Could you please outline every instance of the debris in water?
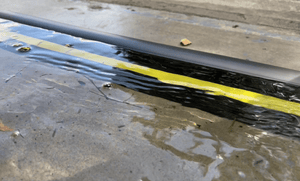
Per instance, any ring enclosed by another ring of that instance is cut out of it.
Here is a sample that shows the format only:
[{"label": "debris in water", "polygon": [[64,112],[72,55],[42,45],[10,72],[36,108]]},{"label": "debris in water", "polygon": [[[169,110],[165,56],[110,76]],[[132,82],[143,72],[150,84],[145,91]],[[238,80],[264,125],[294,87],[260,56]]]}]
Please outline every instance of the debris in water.
[{"label": "debris in water", "polygon": [[14,130],[6,126],[1,122],[0,123],[0,131],[4,131],[4,132],[8,131],[12,131]]},{"label": "debris in water", "polygon": [[91,9],[97,9],[98,10],[103,9],[103,7],[99,5],[92,5],[88,7]]},{"label": "debris in water", "polygon": [[54,137],[56,133],[56,128],[53,132],[52,137]]},{"label": "debris in water", "polygon": [[16,76],[17,75],[13,75],[11,76],[5,80],[5,84],[6,83],[12,78]]},{"label": "debris in water", "polygon": [[193,123],[194,125],[199,128],[201,127],[201,125],[194,122]]},{"label": "debris in water", "polygon": [[[127,104],[133,106],[137,107],[142,108],[142,107],[135,105],[131,104],[127,102],[122,101],[111,98],[110,98],[104,94],[104,92],[98,87],[96,85],[91,79],[86,76],[83,76],[86,78],[90,81],[101,94],[108,100],[114,101]],[[92,91],[89,91],[98,95],[100,95]],[[111,86],[111,83],[109,83],[110,86],[106,86],[108,87],[112,87]],[[105,84],[101,85],[104,87],[106,87]]]},{"label": "debris in water", "polygon": [[74,46],[71,44],[67,44],[64,46],[72,48]]},{"label": "debris in water", "polygon": [[233,127],[236,121],[236,118],[235,118],[232,123],[230,127],[229,126],[229,131],[232,131],[232,127]]},{"label": "debris in water", "polygon": [[182,45],[185,46],[192,44],[190,43],[192,42],[187,39],[182,39],[181,42]]},{"label": "debris in water", "polygon": [[123,101],[124,102],[128,101],[134,94],[133,93],[130,97]]},{"label": "debris in water", "polygon": [[12,137],[16,137],[20,135],[20,133],[17,129],[17,131],[14,131],[11,135]]},{"label": "debris in water", "polygon": [[263,162],[263,160],[259,160],[255,162],[254,165],[255,165],[259,164]]},{"label": "debris in water", "polygon": [[243,178],[247,177],[246,176],[242,171],[238,171],[238,175]]},{"label": "debris in water", "polygon": [[104,87],[108,88],[112,87],[112,84],[109,82],[105,83],[101,86]]},{"label": "debris in water", "polygon": [[95,83],[90,79],[86,76],[83,77],[85,77],[92,83],[103,96],[108,100],[109,99],[106,95],[106,94],[103,93],[99,87],[97,87]]},{"label": "debris in water", "polygon": [[31,50],[31,48],[29,47],[21,47],[17,49],[19,52],[27,52]]},{"label": "debris in water", "polygon": [[12,45],[14,47],[19,47],[24,45],[21,43],[17,43]]}]

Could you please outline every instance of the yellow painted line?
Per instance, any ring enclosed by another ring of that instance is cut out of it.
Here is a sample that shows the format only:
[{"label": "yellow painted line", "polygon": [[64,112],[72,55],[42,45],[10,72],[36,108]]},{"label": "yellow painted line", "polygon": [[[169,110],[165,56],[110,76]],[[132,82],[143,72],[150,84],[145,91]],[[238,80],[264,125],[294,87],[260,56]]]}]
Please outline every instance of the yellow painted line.
[{"label": "yellow painted line", "polygon": [[26,43],[32,45],[49,50],[54,51],[89,60],[100,63],[106,65],[118,68],[131,71],[152,77],[157,79],[162,82],[169,84],[177,85],[197,89],[208,91],[210,95],[223,96],[237,100],[245,103],[287,113],[296,115],[300,116],[300,104],[261,94],[241,89],[235,88],[230,87],[193,78],[181,75],[166,72],[142,66],[133,64],[110,58],[105,57],[80,50],[63,46],[61,45],[38,39],[11,32],[0,31],[0,36],[9,36],[9,37]]}]

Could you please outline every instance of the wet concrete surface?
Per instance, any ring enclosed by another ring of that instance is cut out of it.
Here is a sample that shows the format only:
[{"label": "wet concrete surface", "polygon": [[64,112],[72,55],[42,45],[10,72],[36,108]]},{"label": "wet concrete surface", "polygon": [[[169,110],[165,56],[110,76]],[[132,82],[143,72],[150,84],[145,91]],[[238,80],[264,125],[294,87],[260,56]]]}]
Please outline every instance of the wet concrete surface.
[{"label": "wet concrete surface", "polygon": [[300,5],[297,1],[291,0],[285,0],[281,1],[275,0],[246,0],[248,1],[234,0],[229,1],[227,0],[212,0],[214,1],[206,0],[154,0],[150,1],[138,0],[85,0],[88,1],[95,1],[118,4],[149,8],[164,11],[174,12],[183,14],[194,15],[211,18],[231,21],[257,25],[261,25],[279,28],[288,29],[299,31],[299,19],[297,18],[299,15]]},{"label": "wet concrete surface", "polygon": [[[83,75],[87,75],[102,81],[109,81],[128,88],[134,90],[179,103],[184,106],[196,108],[224,118],[231,119],[265,130],[269,132],[286,136],[293,138],[300,138],[299,127],[299,115],[297,111],[292,113],[293,108],[290,104],[290,109],[281,110],[288,106],[289,100],[299,104],[299,86],[292,85],[285,83],[263,79],[233,72],[226,71],[214,68],[197,65],[185,62],[137,52],[132,50],[98,42],[86,40],[68,35],[3,20],[1,25],[0,33],[7,31],[29,36],[55,43],[51,46],[60,46],[60,48],[70,47],[66,52],[80,50],[87,51],[96,55],[101,55],[108,58],[114,58],[109,61],[120,60],[122,62],[129,62],[135,65],[141,65],[145,68],[150,68],[194,78],[200,80],[216,83],[215,86],[222,85],[250,91],[262,95],[275,97],[287,101],[283,103],[272,102],[271,106],[282,106],[281,109],[273,109],[245,103],[225,96],[220,96],[212,95],[212,92],[201,89],[195,89],[182,86],[164,83],[152,77],[109,66],[82,58],[58,52],[27,44],[21,40],[10,39],[4,40],[9,36],[2,36],[3,41],[0,44],[0,48],[34,60],[46,63],[70,71],[74,71]],[[88,58],[88,54],[84,57]]]},{"label": "wet concrete surface", "polygon": [[[274,26],[264,25],[259,25],[249,22],[227,21],[223,19],[224,15],[219,14],[215,19],[169,12],[130,6],[135,5],[134,2],[142,2],[138,0],[134,1],[126,6],[122,6],[97,2],[93,1],[89,2],[62,0],[41,0],[40,3],[33,3],[29,0],[0,0],[1,5],[0,10],[22,13],[38,17],[99,31],[107,32],[134,38],[175,46],[181,47],[180,40],[187,37],[193,44],[184,48],[196,50],[238,58],[246,60],[268,64],[296,70],[300,70],[300,65],[298,60],[300,47],[298,30],[278,28],[274,25],[288,21],[297,22],[292,19],[286,18],[276,21],[271,20]],[[298,2],[288,2],[285,6],[281,6],[273,0],[269,7],[266,1],[261,5],[254,2],[248,9],[248,13],[254,15],[258,13],[254,12],[262,8],[258,6],[273,8],[272,13],[268,12],[263,13],[259,19],[261,19],[272,14],[281,17],[275,13],[280,10],[283,14],[288,11],[290,7]],[[237,10],[243,11],[243,7],[249,2],[244,1],[240,4],[227,2]],[[178,3],[184,3],[183,1],[179,2],[165,1],[171,5],[165,7],[172,8],[172,4],[181,7]],[[229,9],[220,5],[218,8],[223,8],[224,12],[230,12]],[[288,15],[296,19],[298,15]],[[204,4],[197,3],[198,8]],[[151,1],[143,1],[144,4]],[[280,8],[274,10],[274,6]],[[202,12],[197,8],[197,12]]]},{"label": "wet concrete surface", "polygon": [[94,79],[90,79],[102,90],[105,95],[118,101],[107,100],[87,78],[76,72],[64,70],[21,57],[0,49],[1,71],[0,119],[4,126],[20,131],[20,136],[12,136],[12,131],[0,132],[1,142],[0,179],[5,180],[146,180],[277,180],[295,180],[299,179],[300,157],[299,152],[300,146],[299,141],[271,134],[237,122],[217,117],[197,109],[184,107],[176,103],[127,89],[114,84],[110,87],[102,87],[105,82]]},{"label": "wet concrete surface", "polygon": [[[102,86],[106,82],[91,78],[106,95],[118,101],[107,100],[88,79],[77,72],[64,70],[16,55],[6,51],[0,50],[0,128],[7,127],[7,132],[0,131],[0,179],[6,180],[152,180],[300,180],[300,145],[298,140],[272,134],[235,121],[221,118],[194,108],[188,108],[174,102],[130,90],[112,83],[111,88]],[[95,29],[167,44],[177,46],[180,39],[187,36],[193,43],[189,48],[267,63],[299,70],[298,56],[299,40],[295,32],[242,24],[237,28],[232,28],[235,23],[149,10],[141,8],[116,6],[106,4],[63,1],[43,1],[33,5],[31,1],[2,1],[1,9],[10,10]],[[19,131],[20,135],[12,137],[13,131]],[[99,18],[99,22],[95,22],[95,17]]]}]

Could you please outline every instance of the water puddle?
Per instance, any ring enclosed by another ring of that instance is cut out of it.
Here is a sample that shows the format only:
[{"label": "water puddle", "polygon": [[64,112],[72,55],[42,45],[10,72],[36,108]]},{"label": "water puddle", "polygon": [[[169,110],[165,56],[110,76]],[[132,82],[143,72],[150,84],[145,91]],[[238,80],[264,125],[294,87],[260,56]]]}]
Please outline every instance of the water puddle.
[{"label": "water puddle", "polygon": [[[186,164],[181,169],[189,169],[197,171],[197,178],[194,180],[297,180],[300,176],[298,171],[300,167],[300,153],[298,152],[300,145],[298,141],[270,133],[244,124],[233,120],[227,120],[197,109],[185,107],[177,103],[164,100],[160,98],[148,98],[139,93],[134,95],[136,103],[144,103],[150,106],[155,114],[155,118],[146,120],[140,117],[136,117],[132,120],[142,124],[148,128],[153,128],[153,133],[145,132],[144,137],[152,144],[175,155],[183,160],[186,160]],[[191,163],[195,163],[198,167],[191,166]],[[200,129],[197,125],[201,125]]]},{"label": "water puddle", "polygon": [[[111,82],[131,89],[177,102],[185,106],[197,108],[216,115],[248,124],[274,133],[292,137],[299,138],[300,136],[299,117],[297,116],[244,103],[227,97],[211,95],[209,92],[185,87],[167,84],[161,82],[154,78],[140,74],[116,68],[65,54],[47,50],[35,46],[31,46],[13,39],[9,39],[0,43],[0,48],[25,56],[35,61],[41,61],[66,70],[72,71],[102,80]],[[241,74],[203,66],[185,62],[160,57],[137,52],[120,47],[103,43],[83,39],[55,32],[29,26],[12,23],[8,21],[3,23],[5,27],[9,27],[9,31],[51,42],[76,49],[103,56],[152,68],[163,71],[182,75],[219,84],[255,92],[294,102],[299,102],[300,92],[299,86],[296,86]],[[21,48],[14,45],[22,43],[22,48],[29,51],[16,51]]]}]

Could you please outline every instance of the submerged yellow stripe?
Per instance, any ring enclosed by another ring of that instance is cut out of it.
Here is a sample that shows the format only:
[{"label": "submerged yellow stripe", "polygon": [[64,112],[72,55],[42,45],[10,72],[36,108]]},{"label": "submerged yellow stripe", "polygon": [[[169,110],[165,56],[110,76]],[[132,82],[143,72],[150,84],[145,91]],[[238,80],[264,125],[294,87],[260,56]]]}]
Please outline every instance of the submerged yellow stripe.
[{"label": "submerged yellow stripe", "polygon": [[133,64],[110,58],[105,57],[80,50],[66,47],[61,45],[38,39],[10,32],[2,32],[0,36],[8,36],[31,45],[50,50],[78,57],[97,62],[103,64],[135,72],[152,77],[156,78],[162,82],[170,84],[182,86],[208,91],[211,95],[223,96],[237,100],[246,103],[270,109],[300,116],[300,104],[257,93],[245,90],[230,87],[197,79],[181,75],[166,72]]}]

